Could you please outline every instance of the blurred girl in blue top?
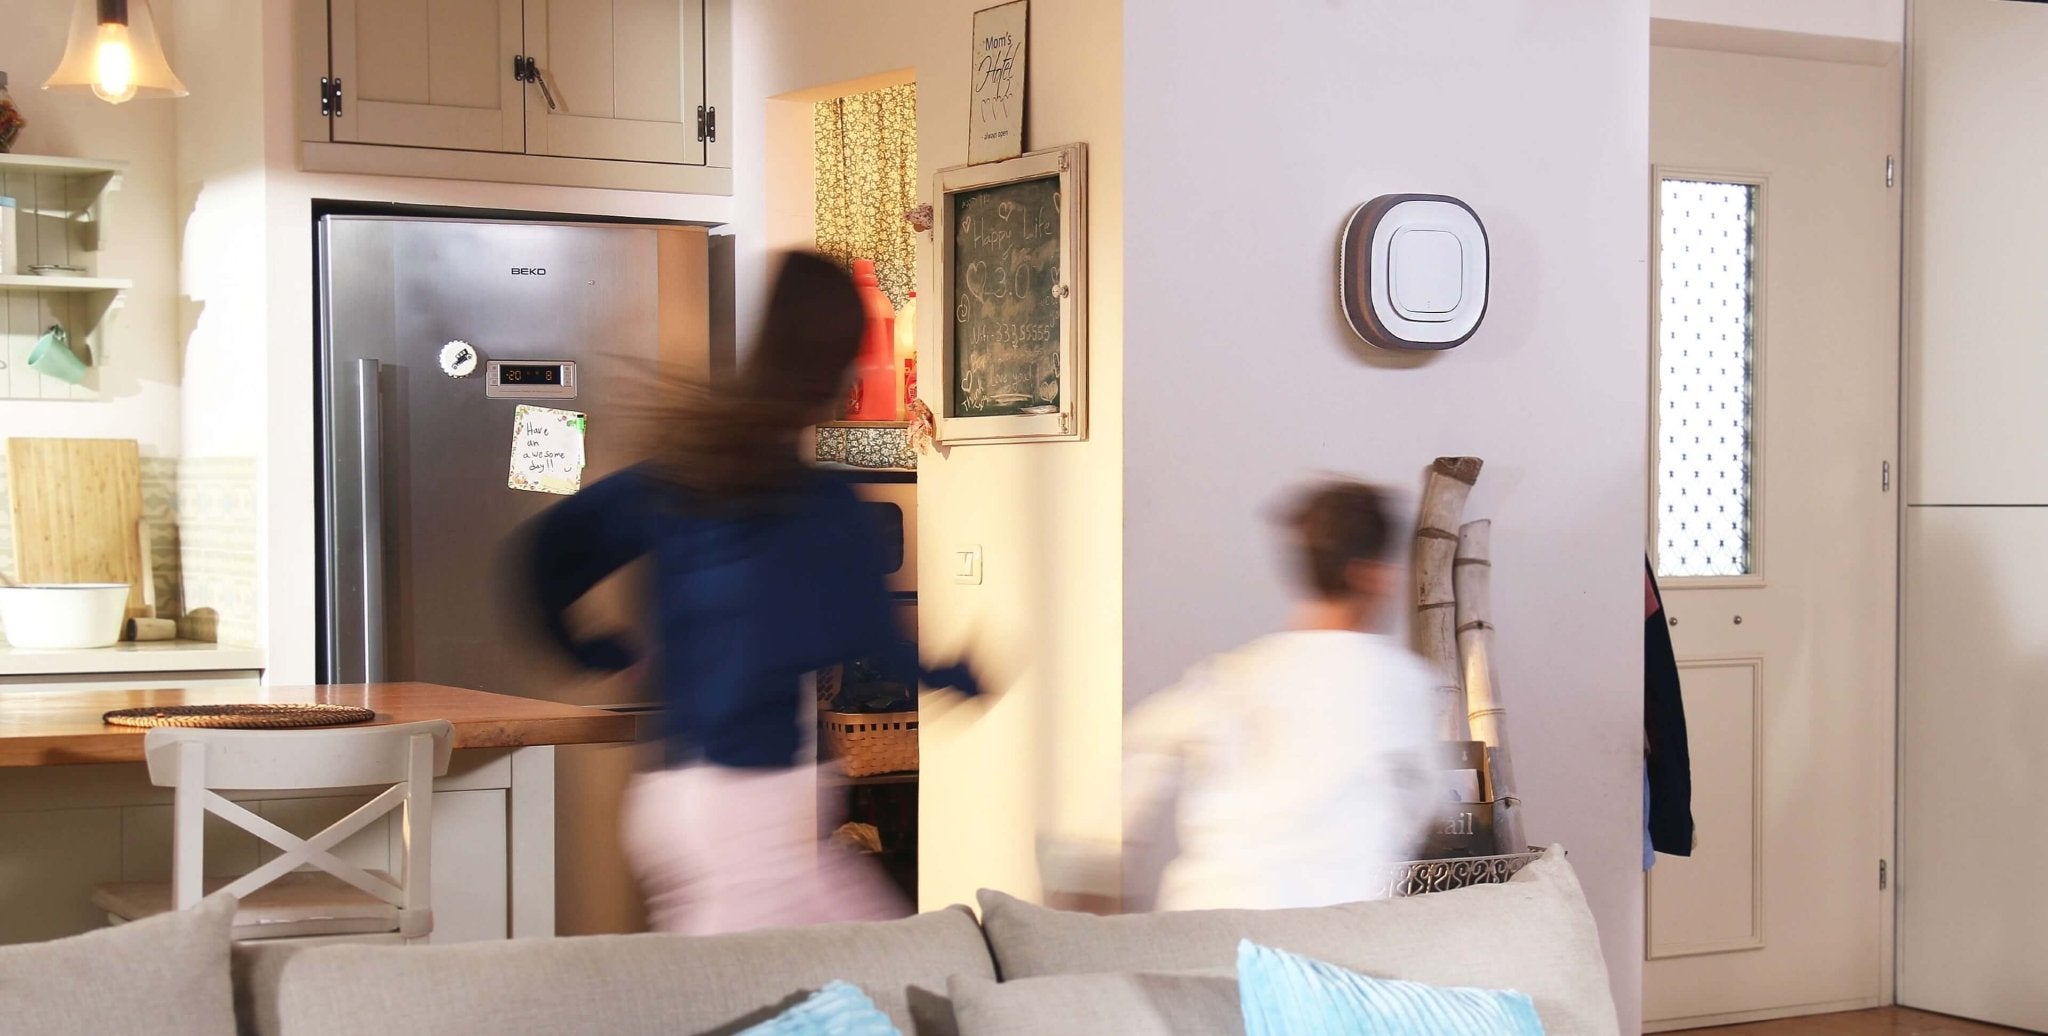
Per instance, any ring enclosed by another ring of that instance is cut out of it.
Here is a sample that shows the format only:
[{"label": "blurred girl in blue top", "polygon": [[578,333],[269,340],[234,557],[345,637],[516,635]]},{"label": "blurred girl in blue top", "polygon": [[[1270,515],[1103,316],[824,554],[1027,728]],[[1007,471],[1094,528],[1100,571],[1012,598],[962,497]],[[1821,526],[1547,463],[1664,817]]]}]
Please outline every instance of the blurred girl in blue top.
[{"label": "blurred girl in blue top", "polygon": [[650,676],[662,694],[663,767],[637,776],[626,794],[623,842],[657,930],[705,934],[765,927],[898,916],[907,911],[878,869],[822,835],[834,822],[820,807],[816,766],[808,762],[812,703],[804,697],[804,675],[834,664],[877,655],[895,679],[976,690],[963,668],[920,674],[914,650],[900,635],[884,584],[883,550],[870,519],[846,482],[803,462],[798,449],[805,428],[833,417],[847,390],[866,317],[851,276],[823,257],[797,252],[783,260],[757,342],[732,385],[676,388],[654,424],[651,460],[596,482],[541,516],[529,552],[534,591],[549,635],[587,667],[619,670],[637,662],[636,652],[616,635],[578,636],[567,624],[567,609],[599,582],[633,560],[651,555],[654,628]]}]

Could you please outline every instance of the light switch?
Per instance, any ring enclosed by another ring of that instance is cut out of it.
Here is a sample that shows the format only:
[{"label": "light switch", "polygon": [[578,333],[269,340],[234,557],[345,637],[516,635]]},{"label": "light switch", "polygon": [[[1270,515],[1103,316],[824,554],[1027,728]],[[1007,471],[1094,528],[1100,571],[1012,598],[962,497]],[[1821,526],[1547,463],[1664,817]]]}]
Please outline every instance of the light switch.
[{"label": "light switch", "polygon": [[955,547],[953,551],[953,581],[958,584],[971,585],[980,585],[983,581],[983,557],[981,545]]}]

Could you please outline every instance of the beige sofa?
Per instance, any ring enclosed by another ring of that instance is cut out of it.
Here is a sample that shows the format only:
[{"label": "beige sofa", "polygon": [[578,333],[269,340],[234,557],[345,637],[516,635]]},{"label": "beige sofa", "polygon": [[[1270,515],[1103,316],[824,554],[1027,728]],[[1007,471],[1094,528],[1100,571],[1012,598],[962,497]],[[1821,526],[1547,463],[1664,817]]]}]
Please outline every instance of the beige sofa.
[{"label": "beige sofa", "polygon": [[0,948],[0,1018],[31,1032],[248,1032],[294,1036],[587,1032],[614,1034],[731,1033],[772,1016],[833,979],[861,986],[906,1034],[925,1036],[1064,1033],[1145,1034],[1242,1032],[1232,967],[1238,940],[1247,938],[1372,974],[1440,984],[1516,989],[1530,995],[1553,1036],[1616,1033],[1616,1017],[1591,915],[1568,862],[1554,849],[1510,882],[1424,896],[1308,910],[1199,912],[1103,917],[1046,910],[998,893],[982,893],[980,919],[961,906],[895,922],[829,926],[704,938],[659,935],[598,936],[421,947],[367,945],[239,946],[230,954],[224,903],[53,943]]}]

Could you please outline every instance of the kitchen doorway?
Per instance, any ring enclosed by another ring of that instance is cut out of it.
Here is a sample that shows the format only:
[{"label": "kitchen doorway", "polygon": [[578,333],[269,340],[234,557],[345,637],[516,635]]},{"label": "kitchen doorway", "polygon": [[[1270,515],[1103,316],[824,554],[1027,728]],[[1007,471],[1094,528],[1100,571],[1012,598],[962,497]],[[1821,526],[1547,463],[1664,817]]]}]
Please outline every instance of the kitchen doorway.
[{"label": "kitchen doorway", "polygon": [[[772,248],[815,250],[853,269],[870,308],[870,331],[841,420],[823,423],[813,433],[812,460],[846,479],[866,504],[889,566],[888,588],[905,635],[916,644],[918,627],[918,453],[910,446],[911,404],[916,392],[918,246],[925,239],[910,212],[922,196],[917,157],[916,83],[908,69],[775,97],[767,103],[766,239]],[[819,788],[819,814],[837,828],[834,836],[873,858],[913,905],[918,899],[918,690],[914,678],[886,672],[873,659],[852,659],[819,675],[818,751],[826,766]]]}]

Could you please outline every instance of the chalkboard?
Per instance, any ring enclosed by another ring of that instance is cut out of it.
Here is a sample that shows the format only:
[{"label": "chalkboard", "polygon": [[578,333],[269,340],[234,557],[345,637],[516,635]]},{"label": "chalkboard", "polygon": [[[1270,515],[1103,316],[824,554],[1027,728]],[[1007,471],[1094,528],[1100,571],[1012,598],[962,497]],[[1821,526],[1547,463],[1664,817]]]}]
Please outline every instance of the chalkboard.
[{"label": "chalkboard", "polygon": [[952,328],[949,344],[950,417],[986,417],[1059,413],[1062,402],[1061,250],[1061,176],[1056,173],[948,194],[951,242]]}]

